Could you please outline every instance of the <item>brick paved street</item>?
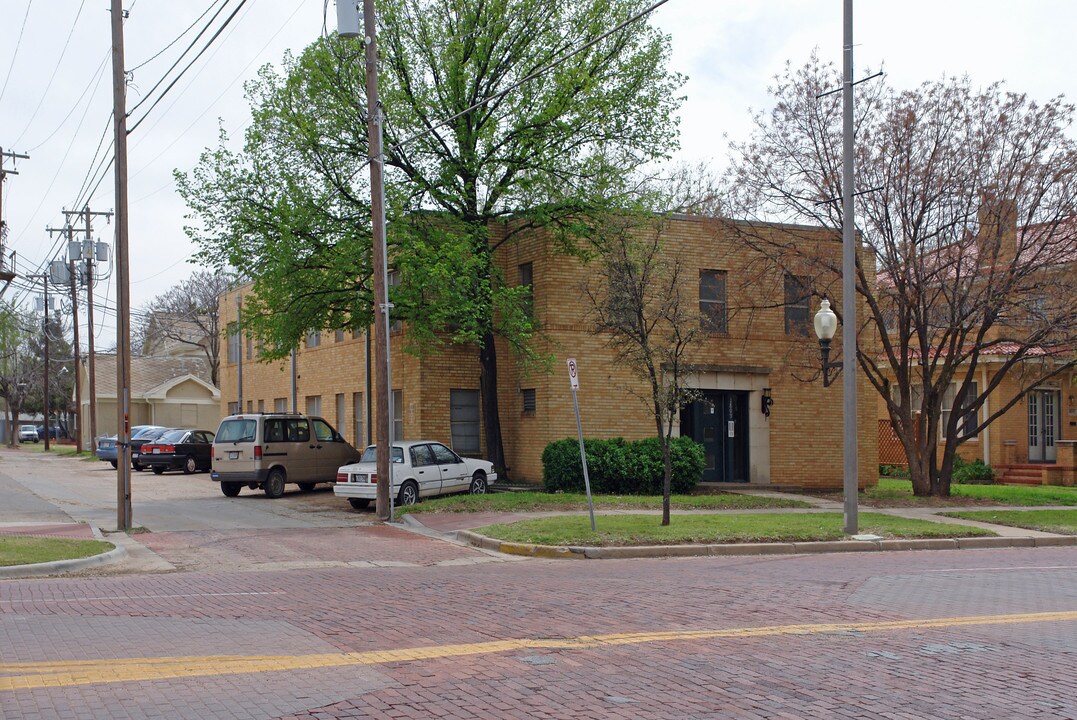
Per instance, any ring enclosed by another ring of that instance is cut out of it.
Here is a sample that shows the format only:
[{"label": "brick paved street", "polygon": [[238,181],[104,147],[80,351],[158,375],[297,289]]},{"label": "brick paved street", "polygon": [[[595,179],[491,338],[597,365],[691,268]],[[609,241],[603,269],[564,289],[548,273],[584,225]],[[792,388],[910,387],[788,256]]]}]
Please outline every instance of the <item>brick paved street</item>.
[{"label": "brick paved street", "polygon": [[[198,477],[139,478],[136,504],[151,531],[123,540],[141,555],[117,567],[93,568],[65,578],[0,580],[0,718],[44,720],[91,718],[549,718],[1077,718],[1077,547],[619,560],[551,560],[510,557],[371,522],[371,513],[353,513],[327,493],[290,493],[277,502],[254,495],[227,500]],[[44,461],[12,481],[13,462],[6,456],[0,483],[13,487],[19,507],[0,513],[11,524],[24,515],[47,533],[84,533],[59,521],[104,515],[111,479],[97,468],[69,478],[70,463]],[[64,512],[50,511],[39,498],[46,497]]]}]

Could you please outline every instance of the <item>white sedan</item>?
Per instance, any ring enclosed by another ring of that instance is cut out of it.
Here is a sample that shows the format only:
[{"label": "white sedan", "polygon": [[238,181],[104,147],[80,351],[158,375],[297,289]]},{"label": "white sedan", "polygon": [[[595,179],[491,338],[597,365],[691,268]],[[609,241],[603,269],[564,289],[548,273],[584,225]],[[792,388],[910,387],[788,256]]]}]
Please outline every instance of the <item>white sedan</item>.
[{"label": "white sedan", "polygon": [[[422,440],[397,443],[391,447],[392,469],[391,493],[396,494],[396,505],[412,505],[422,498],[458,492],[486,494],[489,483],[496,480],[497,475],[488,461],[463,457],[439,442]],[[355,509],[367,508],[377,495],[376,446],[368,446],[358,463],[343,466],[338,469],[334,493],[338,497],[346,498]]]}]

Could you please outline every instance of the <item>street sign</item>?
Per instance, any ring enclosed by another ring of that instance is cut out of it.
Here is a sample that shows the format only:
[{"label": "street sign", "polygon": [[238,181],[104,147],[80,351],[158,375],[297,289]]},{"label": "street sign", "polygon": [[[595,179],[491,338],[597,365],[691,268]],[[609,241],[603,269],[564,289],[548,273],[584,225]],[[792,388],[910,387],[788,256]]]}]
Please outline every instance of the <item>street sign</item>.
[{"label": "street sign", "polygon": [[571,389],[575,390],[579,390],[579,384],[576,360],[570,357],[567,361]]}]

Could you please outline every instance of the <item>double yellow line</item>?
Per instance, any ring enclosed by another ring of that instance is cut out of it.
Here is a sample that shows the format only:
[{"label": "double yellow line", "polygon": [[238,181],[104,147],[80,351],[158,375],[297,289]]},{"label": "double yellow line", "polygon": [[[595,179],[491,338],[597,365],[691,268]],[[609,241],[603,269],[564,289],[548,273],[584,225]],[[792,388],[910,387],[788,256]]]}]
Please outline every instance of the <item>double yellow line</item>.
[{"label": "double yellow line", "polygon": [[704,640],[724,638],[751,638],[787,635],[807,635],[846,632],[878,633],[900,630],[1077,621],[1077,611],[1018,614],[958,617],[861,623],[810,624],[598,635],[559,639],[510,639],[478,643],[443,645],[379,651],[299,655],[225,656],[206,656],[70,661],[0,663],[0,691],[6,691],[192,677],[243,674],[331,667],[372,665],[528,650],[577,650],[658,642]]}]

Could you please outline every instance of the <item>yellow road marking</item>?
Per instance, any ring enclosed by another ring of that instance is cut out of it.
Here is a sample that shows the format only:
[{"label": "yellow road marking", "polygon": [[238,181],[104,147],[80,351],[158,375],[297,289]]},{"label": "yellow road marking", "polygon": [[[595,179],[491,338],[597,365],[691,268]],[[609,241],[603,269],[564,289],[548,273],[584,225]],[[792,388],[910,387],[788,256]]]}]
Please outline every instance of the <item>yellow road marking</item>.
[{"label": "yellow road marking", "polygon": [[365,652],[298,655],[224,656],[145,658],[129,658],[101,660],[0,663],[0,691],[7,691],[91,684],[267,672],[332,667],[371,665],[538,649],[574,650],[656,642],[817,634],[840,632],[883,632],[901,630],[1050,622],[1077,621],[1077,611],[1058,612],[920,619],[859,623],[811,624],[597,635],[558,639],[509,639],[477,643],[445,645]]}]

